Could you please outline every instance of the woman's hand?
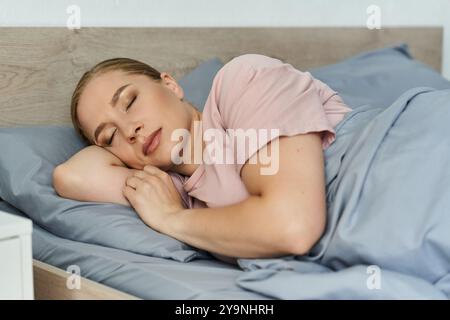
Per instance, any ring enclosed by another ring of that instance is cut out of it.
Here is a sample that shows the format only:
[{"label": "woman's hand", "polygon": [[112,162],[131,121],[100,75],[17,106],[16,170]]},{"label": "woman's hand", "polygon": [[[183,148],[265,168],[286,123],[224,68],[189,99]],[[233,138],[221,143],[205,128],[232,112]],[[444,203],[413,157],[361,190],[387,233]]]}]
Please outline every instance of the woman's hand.
[{"label": "woman's hand", "polygon": [[170,175],[154,166],[148,165],[142,170],[136,171],[133,176],[127,178],[123,192],[124,195],[145,223],[152,228],[160,232],[171,217],[178,212],[184,209],[182,199],[174,185]]}]

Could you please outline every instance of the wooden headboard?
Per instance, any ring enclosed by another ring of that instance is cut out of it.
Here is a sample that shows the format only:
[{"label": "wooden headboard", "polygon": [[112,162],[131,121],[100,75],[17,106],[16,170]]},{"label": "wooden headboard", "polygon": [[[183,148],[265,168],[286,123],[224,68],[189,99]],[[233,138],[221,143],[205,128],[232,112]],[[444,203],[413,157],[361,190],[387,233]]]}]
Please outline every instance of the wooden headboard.
[{"label": "wooden headboard", "polygon": [[374,30],[358,27],[335,28],[329,27],[311,27],[199,28],[83,28],[75,31],[60,27],[1,27],[0,32],[0,127],[55,124],[70,125],[70,99],[73,89],[84,71],[103,60],[114,57],[128,57],[146,62],[160,71],[168,72],[177,79],[193,69],[201,62],[217,56],[225,63],[235,56],[246,53],[259,53],[279,58],[301,70],[306,70],[311,68],[336,62],[357,53],[406,41],[414,57],[440,72],[442,55],[442,39],[443,31],[441,27],[408,27]]}]

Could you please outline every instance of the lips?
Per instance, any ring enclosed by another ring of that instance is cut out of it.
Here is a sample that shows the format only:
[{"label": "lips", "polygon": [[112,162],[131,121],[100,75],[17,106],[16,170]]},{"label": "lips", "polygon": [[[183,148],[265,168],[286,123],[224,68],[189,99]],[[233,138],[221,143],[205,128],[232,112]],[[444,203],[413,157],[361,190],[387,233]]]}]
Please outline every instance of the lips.
[{"label": "lips", "polygon": [[160,128],[156,130],[148,137],[143,145],[142,151],[143,149],[143,154],[146,156],[150,153],[154,151],[159,144],[160,137],[160,133],[162,128]]}]

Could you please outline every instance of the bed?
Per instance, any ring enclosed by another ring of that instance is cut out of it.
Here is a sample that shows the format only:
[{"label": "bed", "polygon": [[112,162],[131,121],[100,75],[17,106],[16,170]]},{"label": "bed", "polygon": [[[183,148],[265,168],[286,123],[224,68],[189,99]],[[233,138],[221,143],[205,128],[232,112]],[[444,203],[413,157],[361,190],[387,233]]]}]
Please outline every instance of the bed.
[{"label": "bed", "polygon": [[[0,97],[0,127],[48,125],[70,125],[69,104],[71,93],[82,72],[97,61],[116,56],[124,56],[147,61],[179,78],[191,71],[201,62],[217,56],[225,63],[239,54],[255,52],[279,58],[302,70],[306,70],[334,63],[359,53],[401,42],[408,44],[415,58],[437,71],[441,71],[442,57],[442,27],[409,27],[372,30],[361,28],[113,28],[83,28],[79,30],[69,30],[65,28],[1,28],[0,43],[2,85]],[[33,230],[34,281],[36,299],[270,299],[275,296],[236,285],[236,279],[246,273],[241,268],[212,259],[198,259],[182,263],[168,259],[146,256],[123,250],[61,238],[35,224]],[[83,277],[81,290],[69,290],[66,286],[68,265],[80,265]],[[25,215],[21,211],[2,200],[0,209],[14,214]]]}]

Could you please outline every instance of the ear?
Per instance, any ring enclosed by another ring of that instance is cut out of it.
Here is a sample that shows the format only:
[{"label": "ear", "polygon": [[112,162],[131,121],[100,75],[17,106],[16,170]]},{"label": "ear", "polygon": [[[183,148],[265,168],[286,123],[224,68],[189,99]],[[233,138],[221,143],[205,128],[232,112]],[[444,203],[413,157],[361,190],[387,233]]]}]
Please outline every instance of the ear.
[{"label": "ear", "polygon": [[161,80],[162,84],[166,86],[182,101],[184,97],[184,93],[183,89],[176,81],[171,75],[165,72],[161,72],[160,75]]}]

